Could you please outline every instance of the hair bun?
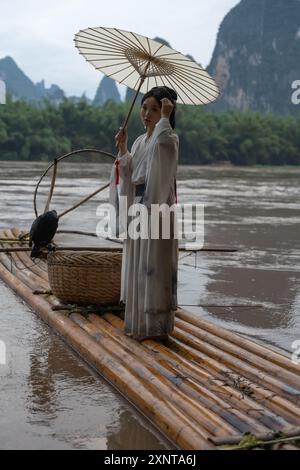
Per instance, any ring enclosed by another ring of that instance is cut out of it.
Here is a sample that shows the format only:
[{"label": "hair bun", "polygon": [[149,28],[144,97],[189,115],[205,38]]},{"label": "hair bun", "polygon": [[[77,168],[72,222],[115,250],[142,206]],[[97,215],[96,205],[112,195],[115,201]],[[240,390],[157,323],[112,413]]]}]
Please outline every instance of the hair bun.
[{"label": "hair bun", "polygon": [[172,100],[176,101],[177,99],[177,93],[173,89],[166,86],[164,87],[170,95],[172,99]]}]

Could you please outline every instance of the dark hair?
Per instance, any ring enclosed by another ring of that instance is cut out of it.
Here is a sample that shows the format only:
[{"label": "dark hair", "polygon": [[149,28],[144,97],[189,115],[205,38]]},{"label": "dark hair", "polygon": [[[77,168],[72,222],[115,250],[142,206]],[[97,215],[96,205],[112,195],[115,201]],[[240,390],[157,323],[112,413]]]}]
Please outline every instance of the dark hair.
[{"label": "dark hair", "polygon": [[144,95],[142,99],[141,104],[142,105],[146,99],[150,97],[154,97],[157,101],[160,107],[162,107],[162,105],[161,101],[163,98],[167,98],[174,104],[174,108],[170,116],[170,123],[172,128],[174,129],[175,127],[175,117],[176,107],[177,93],[172,89],[166,86],[162,86],[160,87],[155,87],[153,88]]}]

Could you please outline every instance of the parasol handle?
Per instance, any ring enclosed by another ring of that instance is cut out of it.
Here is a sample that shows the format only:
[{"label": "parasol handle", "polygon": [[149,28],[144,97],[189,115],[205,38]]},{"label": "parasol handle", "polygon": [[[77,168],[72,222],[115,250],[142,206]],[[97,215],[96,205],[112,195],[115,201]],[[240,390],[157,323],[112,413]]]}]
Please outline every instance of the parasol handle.
[{"label": "parasol handle", "polygon": [[149,67],[151,62],[149,61],[147,64],[143,75],[141,75],[141,79],[140,83],[133,100],[131,106],[129,110],[126,118],[122,127],[125,128],[127,127],[129,119],[131,115],[136,101],[141,88],[146,78],[146,73]]},{"label": "parasol handle", "polygon": [[139,86],[137,90],[134,98],[131,104],[131,106],[129,110],[126,118],[122,127],[125,128],[127,127],[129,119],[131,115],[136,101],[141,88],[144,82],[146,77],[141,77],[140,85]]}]

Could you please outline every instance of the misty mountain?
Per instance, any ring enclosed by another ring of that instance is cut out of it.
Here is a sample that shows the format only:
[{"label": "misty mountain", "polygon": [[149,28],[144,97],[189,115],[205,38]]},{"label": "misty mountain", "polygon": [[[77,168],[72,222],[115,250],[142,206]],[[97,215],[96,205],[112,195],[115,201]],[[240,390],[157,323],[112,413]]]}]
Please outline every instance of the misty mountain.
[{"label": "misty mountain", "polygon": [[116,102],[121,102],[121,98],[115,81],[109,77],[104,76],[101,81],[97,90],[93,103],[94,106],[101,106],[107,102],[107,101],[112,100]]},{"label": "misty mountain", "polygon": [[220,26],[216,45],[211,62],[208,68],[208,72],[215,77],[221,89],[222,96],[216,103],[207,107],[208,110],[250,110],[264,112],[273,112],[282,114],[299,112],[299,108],[291,103],[292,90],[291,86],[294,81],[300,79],[300,0],[243,0],[227,14]]},{"label": "misty mountain", "polygon": [[20,69],[16,63],[11,57],[8,56],[0,60],[0,79],[5,83],[7,92],[9,93],[14,100],[21,99],[30,102],[36,102],[41,101],[44,99],[48,99],[53,102],[57,103],[63,99],[65,95],[62,89],[56,85],[51,85],[51,88],[46,88],[44,81],[34,84],[31,79],[26,76],[24,72]]}]

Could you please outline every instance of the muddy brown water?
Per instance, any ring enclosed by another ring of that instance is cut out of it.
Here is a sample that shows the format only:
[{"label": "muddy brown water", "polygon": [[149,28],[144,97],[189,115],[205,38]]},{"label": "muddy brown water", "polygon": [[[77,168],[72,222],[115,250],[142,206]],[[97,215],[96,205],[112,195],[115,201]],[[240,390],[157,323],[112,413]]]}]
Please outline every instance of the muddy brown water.
[{"label": "muddy brown water", "polygon": [[[187,309],[225,328],[244,334],[283,352],[290,357],[300,338],[300,168],[258,168],[180,167],[178,177],[179,202],[205,204],[205,244],[209,246],[226,246],[238,249],[237,253],[203,253],[193,254],[181,253],[179,272],[179,302]],[[168,442],[129,404],[114,389],[82,362],[22,301],[0,282],[0,341],[6,345],[6,365],[0,364],[0,449],[157,449],[172,448]],[[0,162],[0,228],[17,227],[28,229],[34,217],[32,199],[35,184],[46,165],[41,163]],[[68,163],[60,168],[52,206],[61,212],[108,180],[110,165]],[[63,219],[60,228],[95,231],[98,222],[97,207],[108,198],[107,191]],[[49,182],[45,181],[38,196],[39,212],[44,206]]]}]

